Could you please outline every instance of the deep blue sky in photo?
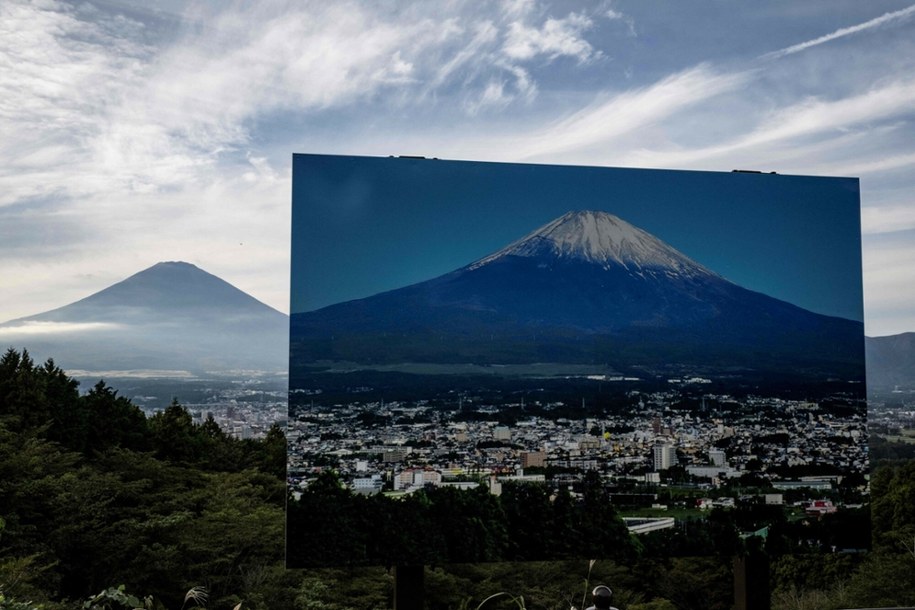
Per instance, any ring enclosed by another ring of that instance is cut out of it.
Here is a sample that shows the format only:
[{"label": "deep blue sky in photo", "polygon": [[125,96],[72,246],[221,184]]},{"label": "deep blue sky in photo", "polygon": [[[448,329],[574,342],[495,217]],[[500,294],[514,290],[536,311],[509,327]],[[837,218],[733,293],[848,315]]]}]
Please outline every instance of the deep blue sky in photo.
[{"label": "deep blue sky in photo", "polygon": [[665,241],[683,253],[735,283],[819,313],[863,320],[860,209],[857,179],[718,172],[655,170],[322,155],[293,155],[292,264],[291,312],[303,312],[423,281],[462,267],[503,247],[570,210],[600,210],[609,212]]}]

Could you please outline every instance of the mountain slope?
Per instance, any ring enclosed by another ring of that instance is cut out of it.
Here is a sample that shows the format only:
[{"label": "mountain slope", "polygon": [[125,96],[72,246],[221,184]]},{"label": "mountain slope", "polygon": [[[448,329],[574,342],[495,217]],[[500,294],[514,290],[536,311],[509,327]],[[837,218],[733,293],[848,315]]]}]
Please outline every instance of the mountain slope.
[{"label": "mountain slope", "polygon": [[38,359],[52,357],[65,369],[102,370],[156,369],[218,372],[239,369],[281,372],[287,368],[288,317],[264,304],[217,277],[185,262],[162,262],[94,294],[63,307],[0,325],[0,340],[10,346],[27,348]]},{"label": "mountain slope", "polygon": [[793,368],[819,374],[838,374],[860,377],[863,370],[863,324],[820,315],[731,283],[649,234],[604,212],[570,212],[497,252],[440,277],[406,287],[292,317],[293,360],[336,359],[369,362],[580,362],[605,363],[624,370],[629,366],[668,367],[683,365],[723,368]]},{"label": "mountain slope", "polygon": [[285,319],[285,315],[271,308],[219,278],[185,262],[160,262],[88,297],[63,307],[22,319],[38,321],[74,321],[127,322],[134,319],[147,323],[153,321],[173,321],[177,319],[209,319],[220,316],[229,316],[240,321],[249,316],[253,321],[262,318],[280,320]]},{"label": "mountain slope", "polygon": [[915,332],[908,332],[890,336],[870,337],[866,338],[867,356],[868,380],[869,389],[880,390],[891,390],[898,386],[907,390],[915,389]]}]

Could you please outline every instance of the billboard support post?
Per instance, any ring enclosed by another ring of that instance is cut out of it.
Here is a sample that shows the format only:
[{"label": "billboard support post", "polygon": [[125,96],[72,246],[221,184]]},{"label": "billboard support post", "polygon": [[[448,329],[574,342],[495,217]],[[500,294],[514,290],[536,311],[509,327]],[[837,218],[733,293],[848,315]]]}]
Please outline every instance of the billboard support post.
[{"label": "billboard support post", "polygon": [[733,562],[734,574],[734,584],[735,606],[736,610],[771,610],[769,584],[769,565],[767,556],[758,552],[751,552],[746,555],[735,557]]},{"label": "billboard support post", "polygon": [[394,610],[423,610],[424,586],[424,565],[402,565],[393,567],[394,577],[394,601],[393,606]]}]

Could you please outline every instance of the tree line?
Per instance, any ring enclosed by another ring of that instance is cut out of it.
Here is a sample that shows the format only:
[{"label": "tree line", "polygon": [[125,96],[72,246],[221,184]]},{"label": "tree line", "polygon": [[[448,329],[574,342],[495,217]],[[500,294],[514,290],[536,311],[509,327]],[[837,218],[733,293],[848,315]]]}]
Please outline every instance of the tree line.
[{"label": "tree line", "polygon": [[199,425],[177,401],[151,418],[101,380],[82,396],[77,383],[50,360],[37,366],[27,352],[8,351],[0,359],[0,593],[8,599],[30,599],[59,603],[86,599],[109,586],[127,583],[132,591],[152,593],[170,607],[179,607],[182,593],[195,584],[209,587],[214,603],[234,605],[244,594],[255,597],[283,580],[285,436],[276,426],[261,440],[239,440],[225,434],[212,418]]},{"label": "tree line", "polygon": [[380,494],[369,496],[354,493],[343,486],[333,471],[324,471],[288,508],[288,561],[291,566],[304,567],[335,565],[403,565],[565,559],[586,556],[611,558],[623,562],[630,562],[638,554],[638,546],[614,508],[597,474],[591,472],[580,485],[579,498],[574,498],[565,485],[554,492],[544,485],[516,482],[505,482],[500,496],[493,495],[484,484],[469,491],[446,487],[427,487],[397,499],[388,498]]}]

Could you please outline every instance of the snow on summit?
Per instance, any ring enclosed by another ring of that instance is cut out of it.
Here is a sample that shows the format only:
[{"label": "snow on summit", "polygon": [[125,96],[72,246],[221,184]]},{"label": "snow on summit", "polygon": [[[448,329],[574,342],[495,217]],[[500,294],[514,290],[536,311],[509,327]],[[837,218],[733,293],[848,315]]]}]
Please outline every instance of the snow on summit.
[{"label": "snow on summit", "polygon": [[470,266],[473,270],[506,256],[536,257],[550,256],[568,260],[579,260],[601,265],[605,268],[621,266],[632,272],[653,271],[684,276],[717,275],[652,235],[611,214],[600,211],[570,211],[499,251],[480,260]]}]

